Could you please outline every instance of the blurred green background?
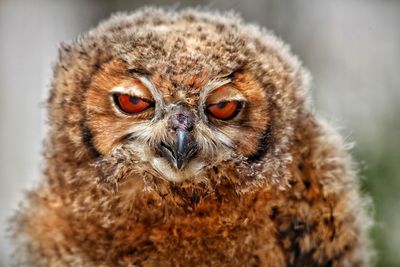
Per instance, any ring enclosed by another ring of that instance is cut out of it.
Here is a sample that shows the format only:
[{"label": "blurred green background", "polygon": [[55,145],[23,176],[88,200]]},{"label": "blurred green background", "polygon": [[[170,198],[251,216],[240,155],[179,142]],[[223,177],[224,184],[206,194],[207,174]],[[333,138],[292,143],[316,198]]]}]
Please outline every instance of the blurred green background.
[{"label": "blurred green background", "polygon": [[69,41],[81,32],[85,32],[115,11],[127,11],[149,4],[181,7],[201,5],[213,9],[227,10],[232,9],[241,13],[246,20],[267,27],[291,45],[293,52],[298,55],[313,75],[312,95],[316,112],[338,128],[348,142],[356,142],[352,153],[359,164],[364,191],[373,197],[375,224],[372,233],[377,252],[377,267],[400,267],[400,141],[400,1],[348,0],[323,1],[319,0],[270,0],[266,1],[246,0],[163,1],[125,0],[108,1],[72,0],[65,1],[43,0],[0,0],[0,221],[0,266],[9,266],[8,255],[12,247],[5,238],[6,219],[13,212],[22,196],[22,191],[37,183],[40,176],[40,153],[46,130],[45,122],[46,114],[40,103],[46,99],[51,75],[51,65],[56,59],[57,45],[62,41]]}]

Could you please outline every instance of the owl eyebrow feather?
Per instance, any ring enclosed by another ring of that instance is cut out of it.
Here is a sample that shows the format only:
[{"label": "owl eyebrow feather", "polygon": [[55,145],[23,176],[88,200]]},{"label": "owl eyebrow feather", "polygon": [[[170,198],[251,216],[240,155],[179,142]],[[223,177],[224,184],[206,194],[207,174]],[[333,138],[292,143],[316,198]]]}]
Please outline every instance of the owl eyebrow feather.
[{"label": "owl eyebrow feather", "polygon": [[140,67],[132,67],[134,68],[129,68],[127,69],[128,73],[135,75],[146,76],[152,75],[150,74],[152,73],[144,68]]},{"label": "owl eyebrow feather", "polygon": [[207,93],[209,93],[222,86],[231,82],[232,82],[232,79],[229,77],[223,77],[222,79],[218,79],[210,81],[204,88],[203,90],[207,90]]},{"label": "owl eyebrow feather", "polygon": [[231,79],[227,78],[222,78],[224,79],[218,79],[212,80],[205,85],[202,89],[200,93],[200,106],[204,106],[207,97],[211,92],[228,83],[231,82]]},{"label": "owl eyebrow feather", "polygon": [[222,78],[230,79],[231,81],[235,80],[235,75],[238,73],[240,73],[244,71],[244,66],[237,66],[237,67],[232,69],[231,71],[226,74],[227,75],[222,76]]},{"label": "owl eyebrow feather", "polygon": [[152,95],[147,93],[140,89],[135,86],[129,86],[120,85],[113,87],[110,93],[111,95],[120,94],[126,94],[131,96],[138,97],[142,99],[147,100],[152,102]]}]

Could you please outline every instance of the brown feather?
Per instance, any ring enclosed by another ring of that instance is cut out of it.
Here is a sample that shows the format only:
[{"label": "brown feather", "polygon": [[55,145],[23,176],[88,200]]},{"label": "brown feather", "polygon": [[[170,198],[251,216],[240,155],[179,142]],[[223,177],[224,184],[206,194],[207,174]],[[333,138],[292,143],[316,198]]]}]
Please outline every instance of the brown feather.
[{"label": "brown feather", "polygon": [[[361,196],[356,172],[342,139],[311,112],[306,96],[309,82],[308,73],[284,43],[265,30],[243,22],[238,16],[190,9],[179,11],[145,8],[130,14],[116,15],[68,46],[61,48],[48,105],[50,127],[45,153],[46,166],[41,184],[30,192],[14,220],[14,237],[18,244],[15,256],[21,266],[288,266],[369,266],[372,251],[366,234],[371,221],[366,212],[368,200]],[[166,130],[171,103],[184,103],[195,115],[194,135],[200,147],[196,160],[203,164],[201,170],[179,183],[170,181],[148,162],[160,156],[153,149],[157,142],[171,140],[171,133]],[[148,80],[160,95],[164,104],[156,102],[156,107],[133,116],[124,116],[113,107],[110,96],[111,89],[136,75]],[[202,100],[204,88],[224,79],[231,79],[229,83],[245,97],[247,104],[232,121],[218,121],[203,114]]]}]

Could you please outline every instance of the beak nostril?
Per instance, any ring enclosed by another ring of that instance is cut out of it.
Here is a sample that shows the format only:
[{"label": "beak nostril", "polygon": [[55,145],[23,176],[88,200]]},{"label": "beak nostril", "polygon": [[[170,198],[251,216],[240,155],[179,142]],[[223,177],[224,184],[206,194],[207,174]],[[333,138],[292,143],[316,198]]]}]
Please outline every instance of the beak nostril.
[{"label": "beak nostril", "polygon": [[170,117],[169,124],[170,122],[170,128],[176,131],[180,130],[184,130],[189,132],[192,131],[194,125],[195,115],[190,109],[190,108],[182,104],[178,105],[177,105],[173,112],[175,113]]},{"label": "beak nostril", "polygon": [[171,125],[172,129],[176,131],[179,130],[185,130],[189,132],[192,131],[193,127],[193,119],[186,115],[184,114],[179,114],[181,113],[174,115],[171,119]]},{"label": "beak nostril", "polygon": [[177,121],[181,124],[187,124],[189,120],[187,116],[182,114],[177,114],[176,117]]}]

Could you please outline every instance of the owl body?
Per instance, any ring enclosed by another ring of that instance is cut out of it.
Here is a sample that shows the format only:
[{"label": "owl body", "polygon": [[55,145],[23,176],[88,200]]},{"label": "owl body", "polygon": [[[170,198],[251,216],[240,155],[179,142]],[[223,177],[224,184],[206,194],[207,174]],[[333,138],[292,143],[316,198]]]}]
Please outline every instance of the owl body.
[{"label": "owl body", "polygon": [[324,266],[369,266],[370,250],[366,234],[370,221],[365,212],[366,201],[360,195],[357,178],[350,158],[340,137],[313,114],[307,100],[308,74],[284,44],[270,33],[253,25],[246,24],[234,14],[222,14],[196,10],[171,11],[148,8],[127,15],[116,15],[71,44],[61,46],[48,105],[50,129],[45,151],[46,166],[41,184],[27,195],[27,200],[15,217],[14,237],[17,242],[16,258],[21,266]]}]

